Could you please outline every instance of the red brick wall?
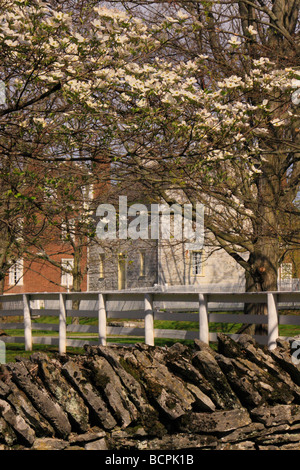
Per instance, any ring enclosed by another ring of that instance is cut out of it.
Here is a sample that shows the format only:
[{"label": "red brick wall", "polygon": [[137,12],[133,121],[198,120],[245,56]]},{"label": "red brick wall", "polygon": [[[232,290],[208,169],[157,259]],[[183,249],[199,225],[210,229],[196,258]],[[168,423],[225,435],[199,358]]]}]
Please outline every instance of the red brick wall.
[{"label": "red brick wall", "polygon": [[[6,276],[4,288],[4,293],[16,293],[39,292],[66,292],[67,288],[61,285],[61,269],[46,261],[42,260],[31,261],[24,259],[23,264],[23,285],[9,286],[9,275]],[[56,250],[54,245],[46,251],[54,261],[60,263],[62,259],[71,259],[73,258],[71,250],[66,250],[66,248],[62,254],[61,245],[58,245]],[[81,285],[81,291],[87,291],[87,274],[85,273],[87,260],[87,250],[85,246],[83,250],[82,263],[82,272],[85,272]]]},{"label": "red brick wall", "polygon": [[[56,267],[47,261],[23,259],[23,280],[22,285],[11,286],[9,283],[9,275],[6,276],[4,287],[4,293],[46,292],[62,292],[66,291],[66,287],[61,286],[61,271],[60,267]],[[61,232],[59,228],[65,214],[62,213],[62,220],[59,220],[58,214],[58,228],[51,224],[45,231],[42,229],[43,225],[44,217],[40,216],[41,220],[41,237],[37,240],[37,244],[44,250],[50,258],[60,264],[61,259],[73,258],[71,245],[61,240]],[[93,184],[95,202],[99,200],[98,198],[104,198],[102,202],[106,202],[106,196],[109,185],[109,162],[102,158],[95,162],[92,170],[98,179]],[[62,164],[59,170],[54,166],[53,173],[55,177],[59,171],[73,174],[79,171],[79,177],[78,184],[80,185],[81,177],[85,175],[85,168],[81,169],[79,164],[69,163]],[[85,273],[87,265],[87,248],[85,245],[82,250],[82,267],[81,271]],[[81,290],[86,292],[87,288],[87,274],[85,274],[82,281]],[[33,166],[33,171],[45,171],[43,164],[39,167],[36,161]],[[75,217],[80,211],[80,205],[74,209]],[[39,250],[33,248],[32,252]],[[37,232],[38,225],[35,229]],[[74,189],[76,192],[76,184]],[[71,218],[71,214],[67,215]]]}]

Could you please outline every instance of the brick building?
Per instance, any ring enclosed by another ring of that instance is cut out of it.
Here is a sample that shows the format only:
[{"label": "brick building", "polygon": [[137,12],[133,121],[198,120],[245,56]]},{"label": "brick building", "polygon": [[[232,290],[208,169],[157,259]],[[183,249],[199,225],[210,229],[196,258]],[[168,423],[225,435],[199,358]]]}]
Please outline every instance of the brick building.
[{"label": "brick building", "polygon": [[[28,190],[29,194],[40,195],[39,205],[44,207],[44,212],[37,213],[36,218],[29,227],[24,224],[23,232],[19,234],[18,255],[11,253],[9,258],[15,260],[6,276],[4,283],[4,293],[47,292],[62,292],[74,290],[87,291],[87,256],[89,241],[88,235],[93,224],[91,215],[94,209],[95,195],[98,195],[100,185],[95,186],[93,176],[86,168],[77,163],[63,163],[47,174],[49,182],[52,178],[53,185],[48,188],[44,187],[40,193]],[[101,171],[103,165],[98,165],[97,172]],[[36,174],[41,169],[34,167]]]},{"label": "brick building", "polygon": [[[74,253],[71,246],[58,241],[50,243],[45,247],[44,252],[51,261],[47,261],[38,255],[27,256],[18,260],[10,269],[5,281],[4,288],[4,293],[54,292],[66,292],[71,290],[73,285],[73,275],[71,271],[74,267]],[[82,250],[81,265],[80,270],[82,274],[82,278],[80,290],[87,291],[87,246],[83,246]]]}]

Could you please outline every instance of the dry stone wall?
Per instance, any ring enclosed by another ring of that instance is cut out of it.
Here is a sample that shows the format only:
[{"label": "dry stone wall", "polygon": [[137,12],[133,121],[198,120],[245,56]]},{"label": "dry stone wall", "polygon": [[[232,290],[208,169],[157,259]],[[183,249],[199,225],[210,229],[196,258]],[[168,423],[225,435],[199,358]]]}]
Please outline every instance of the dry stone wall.
[{"label": "dry stone wall", "polygon": [[1,366],[0,375],[0,449],[61,450],[160,450],[195,449],[228,450],[300,450],[300,369],[292,362],[289,342],[279,341],[276,350],[271,352],[259,346],[248,336],[242,336],[239,343],[222,334],[218,338],[218,351],[196,340],[192,348],[178,343],[170,347],[130,346],[87,347],[85,355],[76,357],[62,356],[51,358],[41,353],[34,353],[28,361],[21,360]]}]

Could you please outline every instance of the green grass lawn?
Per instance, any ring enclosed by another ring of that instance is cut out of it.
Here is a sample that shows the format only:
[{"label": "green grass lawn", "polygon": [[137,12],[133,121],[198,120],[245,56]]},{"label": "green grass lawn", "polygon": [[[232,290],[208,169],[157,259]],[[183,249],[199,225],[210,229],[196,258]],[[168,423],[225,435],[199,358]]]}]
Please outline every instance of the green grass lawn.
[{"label": "green grass lawn", "polygon": [[[45,345],[33,344],[33,351],[24,351],[24,344],[18,343],[6,343],[6,363],[15,362],[19,358],[25,359],[29,359],[31,355],[35,352],[44,352],[50,357],[55,357],[58,352],[58,348],[55,346]],[[72,356],[72,355],[83,354],[85,350],[82,348],[68,348],[68,354]]]},{"label": "green grass lawn", "polygon": [[[192,331],[198,331],[198,322],[156,320],[154,323],[154,329],[168,329]],[[49,325],[58,324],[58,318],[53,316],[40,316],[42,317],[32,319],[32,332],[33,336],[37,336],[58,337],[58,332],[38,329],[34,329],[35,324],[47,324]],[[32,352],[28,351],[24,351],[24,344],[20,343],[6,343],[6,362],[11,362],[15,361],[17,357],[29,358]],[[237,333],[242,324],[237,324],[217,322],[209,324],[209,332],[220,332],[230,334]],[[107,342],[117,344],[127,344],[144,343],[144,337],[113,337],[108,337]],[[286,325],[279,325],[279,336],[291,337],[300,334],[300,326]],[[169,346],[177,342],[189,345],[193,344],[193,340],[183,340],[163,338],[155,338],[155,346]],[[67,332],[68,338],[94,341],[97,345],[97,333],[73,333]],[[50,357],[58,353],[58,346],[33,344],[33,352],[38,351],[46,352]],[[87,325],[97,325],[97,318],[81,318],[78,324]],[[67,347],[67,355],[84,354],[84,348]],[[5,331],[10,336],[24,336],[24,331],[15,329]],[[292,314],[299,315],[300,312],[283,312],[282,310],[281,315],[288,314]],[[71,324],[73,319],[67,318],[67,324]],[[225,313],[233,313],[231,312],[220,312],[220,314]],[[124,318],[119,321],[126,321]]]}]

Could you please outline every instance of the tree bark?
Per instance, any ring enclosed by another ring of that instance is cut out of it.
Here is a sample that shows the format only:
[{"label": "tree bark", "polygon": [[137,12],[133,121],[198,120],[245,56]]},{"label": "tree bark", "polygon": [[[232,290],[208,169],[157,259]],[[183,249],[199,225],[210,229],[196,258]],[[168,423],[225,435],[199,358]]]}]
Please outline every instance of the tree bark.
[{"label": "tree bark", "polygon": [[[76,292],[80,292],[81,290],[82,276],[82,268],[81,264],[82,260],[82,247],[80,243],[79,242],[79,246],[74,247],[74,259],[73,278],[73,282],[72,291]],[[77,300],[73,300],[72,305],[72,309],[75,310],[79,310],[79,301]],[[72,324],[79,324],[79,317],[73,317],[72,320]]]},{"label": "tree bark", "polygon": [[[4,282],[5,278],[1,278],[0,281],[0,295],[2,295],[4,290]],[[6,335],[5,331],[1,329],[0,330],[0,336]],[[2,302],[0,302],[0,309],[2,309]],[[1,322],[3,322],[4,318],[2,316],[1,318]]]},{"label": "tree bark", "polygon": [[[246,272],[245,278],[246,292],[252,292],[277,291],[277,274],[279,254],[279,247],[277,241],[272,239],[264,240],[263,244],[253,253],[249,257],[250,271]],[[255,303],[251,304],[245,304],[244,314],[263,315],[267,315],[268,313],[266,303],[258,304]],[[261,335],[268,335],[267,324],[259,324],[255,325],[249,325],[241,330],[246,333]]]},{"label": "tree bark", "polygon": [[[260,177],[258,183],[258,215],[254,230],[256,236],[253,245],[254,248],[248,259],[249,267],[245,277],[246,283],[246,292],[252,292],[277,291],[278,270],[278,266],[280,255],[280,247],[278,233],[278,216],[276,212],[277,197],[280,190],[280,184],[275,175],[274,167],[270,161],[265,171]],[[267,315],[267,304],[245,304],[245,314]],[[267,325],[263,324],[250,328],[256,334],[267,335]]]}]

